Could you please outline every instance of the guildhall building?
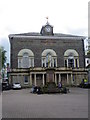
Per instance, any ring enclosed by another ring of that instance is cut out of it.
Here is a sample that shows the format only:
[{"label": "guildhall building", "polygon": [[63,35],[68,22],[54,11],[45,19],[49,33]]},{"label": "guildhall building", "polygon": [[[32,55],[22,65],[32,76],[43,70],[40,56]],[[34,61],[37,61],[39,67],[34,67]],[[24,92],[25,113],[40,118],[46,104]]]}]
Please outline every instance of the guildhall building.
[{"label": "guildhall building", "polygon": [[78,85],[81,83],[82,79],[87,77],[87,71],[85,68],[85,60],[84,41],[85,37],[81,36],[71,35],[69,34],[53,33],[53,26],[51,25],[47,22],[41,29],[39,33],[32,32],[28,33],[15,34],[11,34],[9,35],[10,47],[10,56],[11,70],[9,74],[9,82],[12,84],[18,82],[20,83],[22,87],[31,87],[32,85],[43,86],[48,82],[55,82],[57,86],[60,81],[65,85]]}]

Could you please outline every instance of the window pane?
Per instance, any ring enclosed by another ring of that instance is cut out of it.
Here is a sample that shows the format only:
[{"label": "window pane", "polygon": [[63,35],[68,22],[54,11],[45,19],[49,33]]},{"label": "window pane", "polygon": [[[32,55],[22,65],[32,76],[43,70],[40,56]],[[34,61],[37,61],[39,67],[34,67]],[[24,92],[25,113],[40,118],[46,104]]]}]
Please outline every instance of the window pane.
[{"label": "window pane", "polygon": [[89,64],[89,60],[87,60],[87,64]]},{"label": "window pane", "polygon": [[28,83],[28,76],[25,76],[24,78],[24,82],[27,83]]},{"label": "window pane", "polygon": [[23,68],[28,68],[29,66],[29,57],[23,57]]},{"label": "window pane", "polygon": [[67,67],[67,60],[65,60],[65,67]]},{"label": "window pane", "polygon": [[68,66],[73,68],[74,66],[74,59],[68,59]]},{"label": "window pane", "polygon": [[76,58],[75,62],[76,60],[76,69],[78,67],[78,63]]},{"label": "window pane", "polygon": [[56,60],[54,58],[54,67],[56,67]]},{"label": "window pane", "polygon": [[28,53],[24,53],[23,55],[22,64],[23,68],[29,68],[29,57]]}]

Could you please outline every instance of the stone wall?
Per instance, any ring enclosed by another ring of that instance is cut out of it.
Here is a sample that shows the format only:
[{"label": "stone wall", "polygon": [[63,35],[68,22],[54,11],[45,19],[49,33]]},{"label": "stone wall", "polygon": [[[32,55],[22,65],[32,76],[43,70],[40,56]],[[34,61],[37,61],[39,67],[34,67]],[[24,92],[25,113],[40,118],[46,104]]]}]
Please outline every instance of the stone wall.
[{"label": "stone wall", "polygon": [[60,40],[55,39],[49,40],[51,39],[47,40],[49,39],[31,39],[27,37],[28,38],[24,38],[12,37],[14,38],[10,40],[11,46],[11,68],[17,68],[18,66],[18,54],[21,49],[29,49],[33,51],[34,55],[34,63],[35,67],[41,67],[41,56],[42,52],[46,49],[52,49],[56,52],[57,56],[57,63],[58,67],[63,67],[64,65],[64,52],[68,49],[75,49],[79,54],[79,63],[81,68],[83,68],[85,63],[84,62],[84,53],[83,42],[82,40],[68,39],[64,40],[66,39],[60,39]]}]

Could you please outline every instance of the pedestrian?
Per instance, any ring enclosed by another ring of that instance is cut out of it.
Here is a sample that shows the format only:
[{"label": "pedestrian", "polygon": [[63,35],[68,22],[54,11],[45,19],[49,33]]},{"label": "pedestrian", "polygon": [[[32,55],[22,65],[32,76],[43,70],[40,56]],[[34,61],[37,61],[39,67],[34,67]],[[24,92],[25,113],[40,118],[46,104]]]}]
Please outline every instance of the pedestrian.
[{"label": "pedestrian", "polygon": [[36,86],[32,85],[31,92],[32,93],[34,93],[34,87]]},{"label": "pedestrian", "polygon": [[85,77],[84,82],[85,85],[86,83],[87,85],[88,81]]},{"label": "pedestrian", "polygon": [[80,88],[81,86],[83,89],[84,84],[84,80],[83,78],[80,84]]},{"label": "pedestrian", "polygon": [[62,84],[63,83],[59,82],[58,86],[61,90],[62,86]]},{"label": "pedestrian", "polygon": [[83,78],[81,83],[84,84],[84,80]]}]

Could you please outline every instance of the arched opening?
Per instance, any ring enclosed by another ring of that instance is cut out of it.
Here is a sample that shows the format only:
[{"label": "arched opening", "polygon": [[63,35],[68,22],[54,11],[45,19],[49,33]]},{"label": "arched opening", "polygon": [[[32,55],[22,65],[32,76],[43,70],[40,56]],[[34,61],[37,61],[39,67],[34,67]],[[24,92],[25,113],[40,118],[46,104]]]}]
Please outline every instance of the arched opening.
[{"label": "arched opening", "polygon": [[55,51],[51,49],[45,49],[42,53],[42,59],[41,57],[42,61],[42,67],[57,67],[57,56]]},{"label": "arched opening", "polygon": [[32,51],[28,49],[23,49],[19,51],[18,56],[18,68],[25,68],[34,67],[34,55]]},{"label": "arched opening", "polygon": [[79,68],[79,55],[76,50],[72,49],[69,49],[65,51],[64,56],[64,65],[65,67],[74,68]]}]

